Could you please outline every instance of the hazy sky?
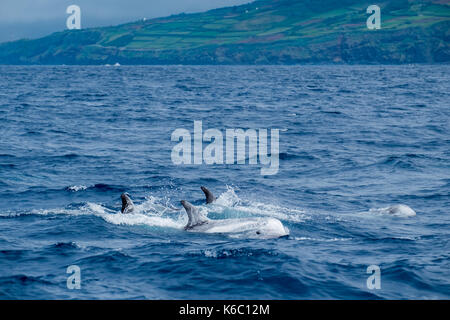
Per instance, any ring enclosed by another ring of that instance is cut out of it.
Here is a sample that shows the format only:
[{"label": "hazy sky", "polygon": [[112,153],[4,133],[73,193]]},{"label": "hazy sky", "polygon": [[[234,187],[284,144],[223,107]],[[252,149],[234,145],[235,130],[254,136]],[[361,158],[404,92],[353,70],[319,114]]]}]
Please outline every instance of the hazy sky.
[{"label": "hazy sky", "polygon": [[139,19],[166,16],[183,12],[187,13],[205,11],[210,9],[247,3],[253,0],[0,0],[0,42],[15,40],[22,38],[37,38],[66,28],[66,20],[68,16],[65,9],[70,5],[75,4],[81,7],[81,18],[82,28],[98,26],[114,25]]}]

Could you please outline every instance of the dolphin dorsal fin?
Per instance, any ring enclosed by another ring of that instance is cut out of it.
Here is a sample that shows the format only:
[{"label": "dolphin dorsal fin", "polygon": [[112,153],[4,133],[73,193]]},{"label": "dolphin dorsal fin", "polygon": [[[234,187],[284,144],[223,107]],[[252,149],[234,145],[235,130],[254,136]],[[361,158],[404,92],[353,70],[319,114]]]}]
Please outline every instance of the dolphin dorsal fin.
[{"label": "dolphin dorsal fin", "polygon": [[125,214],[130,213],[134,211],[134,205],[131,199],[127,193],[123,193],[121,196],[122,204],[121,212]]},{"label": "dolphin dorsal fin", "polygon": [[183,200],[181,202],[188,216],[188,222],[186,226],[185,225],[185,229],[189,229],[195,226],[203,224],[209,221],[209,219],[202,215],[197,208],[187,201]]},{"label": "dolphin dorsal fin", "polygon": [[201,189],[204,193],[206,197],[206,203],[208,204],[213,203],[216,199],[212,192],[206,188],[207,187],[202,186]]}]

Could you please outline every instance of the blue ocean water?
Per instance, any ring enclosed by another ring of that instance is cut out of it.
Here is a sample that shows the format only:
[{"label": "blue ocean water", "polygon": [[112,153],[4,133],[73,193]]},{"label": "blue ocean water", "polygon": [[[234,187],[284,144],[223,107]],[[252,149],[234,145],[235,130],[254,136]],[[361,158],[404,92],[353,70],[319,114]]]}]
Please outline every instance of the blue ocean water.
[{"label": "blue ocean water", "polygon": [[[0,299],[419,299],[448,299],[450,295],[449,225],[450,187],[450,66],[408,65],[400,66],[0,66]],[[171,160],[171,133],[179,127],[193,131],[194,120],[203,120],[203,129],[250,128],[280,128],[279,174],[262,177],[259,165],[174,165]],[[276,239],[256,239],[219,234],[201,234],[183,231],[187,219],[183,210],[168,210],[169,205],[178,207],[181,199],[189,200],[207,212],[211,219],[270,217],[279,219],[290,231],[290,236]],[[75,264],[81,269],[81,289],[68,290],[66,269]],[[125,191],[130,193],[137,207],[135,214],[120,215],[120,194]],[[382,209],[395,204],[406,204],[418,213],[412,217],[389,215]],[[380,266],[381,289],[368,289],[367,283],[369,265]],[[218,202],[210,206],[204,205],[201,184],[215,192]]]}]

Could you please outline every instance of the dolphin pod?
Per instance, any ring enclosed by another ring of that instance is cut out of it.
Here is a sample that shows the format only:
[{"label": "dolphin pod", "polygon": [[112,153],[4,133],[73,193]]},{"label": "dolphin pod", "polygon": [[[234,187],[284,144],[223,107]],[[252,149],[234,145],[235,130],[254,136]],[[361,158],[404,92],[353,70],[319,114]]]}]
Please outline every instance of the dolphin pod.
[{"label": "dolphin pod", "polygon": [[[125,214],[132,213],[134,210],[134,204],[132,200],[131,199],[129,194],[125,192],[121,194],[121,198],[122,204],[121,213]],[[202,186],[201,189],[204,193],[206,198],[206,203],[208,204],[212,203],[217,200],[216,199],[212,192],[207,189],[206,187]],[[177,210],[177,208],[173,207],[170,209]]]},{"label": "dolphin pod", "polygon": [[[186,200],[181,200],[181,204],[185,210],[189,220],[184,228],[187,231],[207,233],[243,233],[253,237],[264,238],[276,238],[289,235],[289,230],[284,226],[280,220],[273,218],[267,218],[263,217],[253,218],[214,220],[208,218],[196,207]],[[416,212],[407,205],[400,204],[377,210],[383,213],[396,216],[415,216]],[[121,194],[122,205],[121,214],[128,214],[134,212],[134,205],[128,193]],[[205,200],[206,204],[210,204],[216,201],[216,198],[210,190],[203,186],[201,188],[205,195]]]},{"label": "dolphin pod", "polygon": [[[208,218],[201,213],[199,209],[187,201],[182,200],[181,203],[187,214],[188,218],[188,222],[184,228],[184,230],[192,232],[210,233],[242,234],[252,238],[263,238],[261,239],[277,238],[289,235],[289,230],[285,228],[280,220],[273,218],[259,217],[251,218],[235,219],[213,220]],[[129,214],[135,211],[134,205],[128,193],[121,194],[122,205],[121,214]],[[213,203],[216,199],[212,192],[202,185],[201,189],[205,195],[205,201],[207,205]]]}]

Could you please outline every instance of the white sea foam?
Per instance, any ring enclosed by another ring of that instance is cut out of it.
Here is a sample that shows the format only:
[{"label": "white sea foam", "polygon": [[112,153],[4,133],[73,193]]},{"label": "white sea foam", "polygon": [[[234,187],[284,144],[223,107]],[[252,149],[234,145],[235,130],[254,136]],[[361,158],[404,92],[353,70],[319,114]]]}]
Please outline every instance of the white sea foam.
[{"label": "white sea foam", "polygon": [[93,214],[102,218],[107,222],[118,225],[140,225],[175,228],[179,229],[184,227],[186,219],[175,219],[171,217],[162,217],[163,212],[168,208],[163,209],[162,211],[158,211],[157,208],[162,206],[154,204],[158,199],[154,197],[150,197],[141,204],[135,206],[135,211],[130,214],[121,214],[117,212],[113,215],[110,210],[100,205],[93,203],[87,203],[88,210]]},{"label": "white sea foam", "polygon": [[78,191],[86,190],[87,188],[87,186],[81,185],[78,186],[76,185],[72,186],[69,186],[67,189],[71,191],[77,192]]},{"label": "white sea foam", "polygon": [[305,211],[300,209],[294,209],[256,201],[242,201],[235,192],[234,188],[227,186],[227,190],[218,197],[215,203],[208,206],[208,211],[213,211],[218,213],[222,213],[229,209],[253,216],[266,216],[276,218],[281,220],[294,222],[298,223],[310,219],[310,217],[306,215]]},{"label": "white sea foam", "polygon": [[110,214],[100,216],[105,220],[110,223],[118,225],[144,225],[149,226],[164,227],[175,228],[180,229],[184,227],[184,224],[169,218],[158,217],[142,214],[116,214],[112,215]]},{"label": "white sea foam", "polygon": [[218,252],[214,250],[208,249],[206,250],[204,250],[203,253],[205,257],[213,258],[217,258],[218,256]]}]

